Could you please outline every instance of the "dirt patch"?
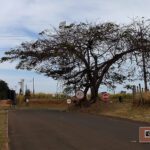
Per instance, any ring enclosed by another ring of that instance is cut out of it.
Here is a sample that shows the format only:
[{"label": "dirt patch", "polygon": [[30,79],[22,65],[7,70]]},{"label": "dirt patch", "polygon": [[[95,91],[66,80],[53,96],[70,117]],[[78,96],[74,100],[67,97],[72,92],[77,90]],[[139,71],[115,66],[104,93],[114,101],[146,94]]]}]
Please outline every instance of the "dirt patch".
[{"label": "dirt patch", "polygon": [[10,100],[0,100],[0,107],[7,107],[11,105],[12,103],[12,101]]}]

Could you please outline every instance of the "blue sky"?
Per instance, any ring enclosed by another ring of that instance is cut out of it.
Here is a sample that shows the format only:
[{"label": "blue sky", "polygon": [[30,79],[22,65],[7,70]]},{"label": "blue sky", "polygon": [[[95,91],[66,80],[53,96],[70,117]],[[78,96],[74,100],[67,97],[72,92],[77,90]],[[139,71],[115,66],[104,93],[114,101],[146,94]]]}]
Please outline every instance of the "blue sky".
[{"label": "blue sky", "polygon": [[[0,56],[3,56],[3,53],[11,48],[15,47],[24,41],[28,41],[35,40],[40,32],[45,29],[49,29],[53,26],[57,28],[60,22],[65,20],[67,23],[85,21],[92,21],[96,22],[103,21],[113,21],[117,23],[127,23],[131,21],[135,17],[141,17],[150,18],[150,10],[149,8],[150,4],[150,0],[4,0],[0,0],[1,7],[0,16]],[[0,64],[0,79],[4,80],[8,83],[11,88],[19,88],[18,82],[24,77],[26,83],[30,89],[31,87],[31,81],[33,77],[35,78],[36,92],[47,92],[55,93],[57,90],[57,82],[50,78],[45,77],[32,72],[25,71],[15,70],[15,63],[10,63],[6,63]],[[116,91],[120,91],[120,87]]]}]

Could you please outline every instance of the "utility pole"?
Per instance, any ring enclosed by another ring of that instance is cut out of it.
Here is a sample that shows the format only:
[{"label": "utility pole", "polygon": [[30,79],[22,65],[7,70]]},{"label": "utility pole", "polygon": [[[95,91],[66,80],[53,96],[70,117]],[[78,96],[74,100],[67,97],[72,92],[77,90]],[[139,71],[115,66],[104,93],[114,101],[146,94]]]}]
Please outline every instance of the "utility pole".
[{"label": "utility pole", "polygon": [[145,56],[145,52],[142,52],[142,56],[143,66],[143,75],[144,79],[145,91],[146,93],[148,91],[147,80],[147,74],[146,67]]},{"label": "utility pole", "polygon": [[35,94],[35,90],[34,83],[34,76],[33,78],[33,96]]},{"label": "utility pole", "polygon": [[28,88],[27,89],[27,85],[26,83],[26,87],[25,94],[27,92]]}]

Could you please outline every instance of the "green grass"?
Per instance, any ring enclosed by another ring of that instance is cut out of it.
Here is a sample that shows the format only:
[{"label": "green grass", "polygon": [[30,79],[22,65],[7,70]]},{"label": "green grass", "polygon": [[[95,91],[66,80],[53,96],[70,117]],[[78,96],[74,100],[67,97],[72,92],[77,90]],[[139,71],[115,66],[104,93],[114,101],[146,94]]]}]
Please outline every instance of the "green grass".
[{"label": "green grass", "polygon": [[7,112],[4,110],[0,109],[0,150],[2,150],[4,147],[4,145],[7,141],[6,133],[7,127]]}]

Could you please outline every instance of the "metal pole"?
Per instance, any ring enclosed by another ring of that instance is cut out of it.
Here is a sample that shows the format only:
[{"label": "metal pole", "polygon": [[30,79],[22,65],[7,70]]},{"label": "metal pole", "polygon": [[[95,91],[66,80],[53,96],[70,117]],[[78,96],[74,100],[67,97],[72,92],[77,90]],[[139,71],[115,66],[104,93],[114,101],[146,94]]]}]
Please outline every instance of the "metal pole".
[{"label": "metal pole", "polygon": [[34,76],[33,78],[33,96],[35,94],[35,90],[34,83]]},{"label": "metal pole", "polygon": [[146,67],[145,56],[145,52],[142,52],[142,56],[143,64],[143,70],[144,78],[145,92],[149,91],[148,90],[147,81],[147,76]]}]

